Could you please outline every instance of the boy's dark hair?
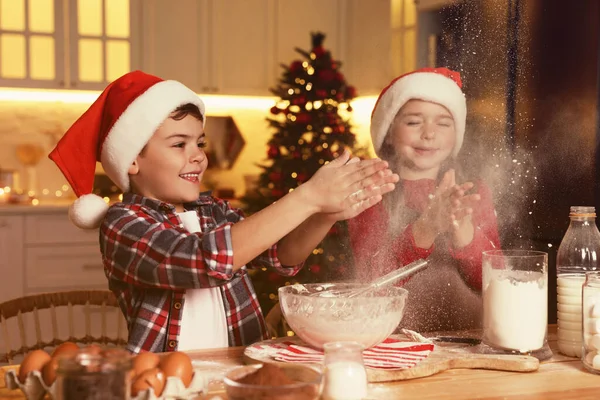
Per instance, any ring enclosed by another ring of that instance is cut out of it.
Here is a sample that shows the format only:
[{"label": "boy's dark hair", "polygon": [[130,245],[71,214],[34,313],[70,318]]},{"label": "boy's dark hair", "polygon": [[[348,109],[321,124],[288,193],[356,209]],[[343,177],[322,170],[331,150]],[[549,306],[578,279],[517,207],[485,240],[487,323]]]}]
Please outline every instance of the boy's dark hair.
[{"label": "boy's dark hair", "polygon": [[184,118],[188,115],[192,116],[200,121],[204,122],[204,118],[198,107],[194,104],[190,103],[187,103],[176,108],[171,114],[170,118],[176,120],[180,120]]},{"label": "boy's dark hair", "polygon": [[[191,103],[187,103],[178,107],[171,113],[170,118],[176,120],[180,120],[184,118],[188,115],[190,115],[202,122],[204,122],[204,118],[200,110],[196,105]],[[143,156],[145,152],[147,145],[145,145],[142,149],[139,154]]]}]

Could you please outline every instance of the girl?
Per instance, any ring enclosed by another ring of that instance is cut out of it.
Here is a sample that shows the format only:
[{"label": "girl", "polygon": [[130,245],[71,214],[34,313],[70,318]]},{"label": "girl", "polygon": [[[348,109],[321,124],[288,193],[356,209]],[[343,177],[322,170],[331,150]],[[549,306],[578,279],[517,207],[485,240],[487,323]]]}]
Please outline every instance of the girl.
[{"label": "girl", "polygon": [[371,133],[375,150],[381,159],[388,161],[391,169],[399,173],[401,181],[382,203],[349,221],[349,231],[359,280],[371,280],[419,258],[428,258],[429,267],[402,284],[410,292],[402,327],[418,331],[451,330],[481,327],[481,252],[500,247],[495,212],[489,188],[480,181],[472,182],[463,181],[455,159],[462,145],[466,120],[466,104],[459,73],[443,68],[424,68],[396,78],[381,92],[372,114]]}]

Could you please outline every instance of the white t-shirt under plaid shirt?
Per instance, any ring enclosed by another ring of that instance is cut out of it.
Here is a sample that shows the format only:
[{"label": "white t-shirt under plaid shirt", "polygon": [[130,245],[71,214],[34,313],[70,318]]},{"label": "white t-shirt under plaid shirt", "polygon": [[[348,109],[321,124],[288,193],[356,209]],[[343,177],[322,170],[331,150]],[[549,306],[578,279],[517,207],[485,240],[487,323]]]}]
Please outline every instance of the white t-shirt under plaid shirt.
[{"label": "white t-shirt under plaid shirt", "polygon": [[[181,318],[178,351],[228,347],[227,323],[222,299],[218,286],[210,288],[194,289],[187,289]],[[178,213],[184,228],[191,233],[202,232],[196,210]]]}]

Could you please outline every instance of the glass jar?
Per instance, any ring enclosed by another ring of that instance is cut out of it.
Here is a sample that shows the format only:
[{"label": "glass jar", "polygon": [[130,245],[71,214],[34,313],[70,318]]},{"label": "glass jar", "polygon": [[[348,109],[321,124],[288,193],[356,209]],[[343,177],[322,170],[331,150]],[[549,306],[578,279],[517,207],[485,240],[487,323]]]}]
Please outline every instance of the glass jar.
[{"label": "glass jar", "polygon": [[562,354],[573,357],[582,357],[582,326],[581,322],[582,314],[582,288],[586,271],[594,271],[599,269],[600,239],[600,233],[595,223],[596,215],[594,207],[574,206],[570,208],[570,223],[559,247],[556,264],[557,274],[557,324],[558,348]]},{"label": "glass jar", "polygon": [[366,371],[364,364],[362,352],[364,348],[360,343],[354,342],[329,342],[324,345],[324,385],[322,398],[325,400],[360,400],[367,396],[368,383]]},{"label": "glass jar", "polygon": [[582,361],[584,365],[589,371],[600,374],[600,271],[586,272],[583,288],[582,303],[582,320],[583,332],[582,339],[583,343],[582,350]]},{"label": "glass jar", "polygon": [[122,349],[108,349],[104,350],[94,346],[90,346],[81,350],[74,356],[60,359],[58,363],[55,397],[56,400],[130,400],[132,360],[130,353]]},{"label": "glass jar", "polygon": [[547,253],[538,251],[518,250],[497,250],[483,252],[482,260],[483,284],[482,289],[484,322],[483,343],[500,352],[530,354],[547,346],[547,308],[548,304],[547,295]]}]

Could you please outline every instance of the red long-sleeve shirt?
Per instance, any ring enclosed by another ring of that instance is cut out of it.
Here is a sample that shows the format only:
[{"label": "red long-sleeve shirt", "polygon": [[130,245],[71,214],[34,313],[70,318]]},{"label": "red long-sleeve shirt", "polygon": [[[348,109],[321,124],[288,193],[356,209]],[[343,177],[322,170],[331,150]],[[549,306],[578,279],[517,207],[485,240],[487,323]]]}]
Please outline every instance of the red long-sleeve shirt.
[{"label": "red long-sleeve shirt", "polygon": [[[456,265],[466,283],[477,291],[481,291],[482,275],[481,261],[483,251],[500,248],[500,243],[494,206],[490,189],[482,182],[477,182],[476,189],[481,198],[477,205],[473,210],[472,219],[475,228],[473,240],[466,247],[454,249],[447,237],[440,238],[428,249],[419,248],[415,243],[412,231],[412,224],[415,220],[406,221],[406,226],[397,237],[389,238],[388,232],[389,218],[388,213],[381,203],[367,210],[349,222],[349,234],[359,278],[369,280],[398,268],[420,258],[427,258],[435,252],[442,252],[456,261]],[[414,212],[414,216],[418,217],[426,209],[430,196],[435,192],[436,184],[432,179],[413,180],[402,181],[405,206]]]}]

